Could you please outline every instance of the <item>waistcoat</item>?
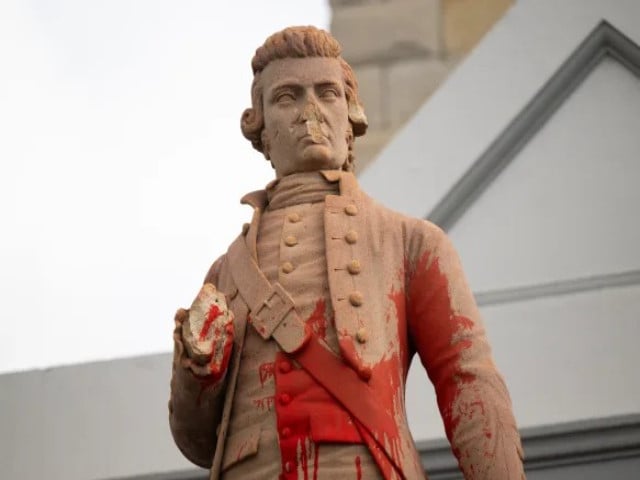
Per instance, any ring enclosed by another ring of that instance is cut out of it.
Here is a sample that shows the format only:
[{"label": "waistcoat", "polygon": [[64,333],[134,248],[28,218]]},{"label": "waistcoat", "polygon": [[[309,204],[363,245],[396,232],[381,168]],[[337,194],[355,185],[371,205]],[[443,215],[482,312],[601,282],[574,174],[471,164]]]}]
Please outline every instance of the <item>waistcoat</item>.
[{"label": "waistcoat", "polygon": [[[320,386],[303,370],[281,353],[273,340],[265,341],[252,328],[248,327],[243,348],[236,391],[229,426],[229,436],[222,467],[222,479],[287,480],[305,479],[382,478],[350,415]],[[267,190],[269,203],[260,220],[257,238],[257,254],[259,266],[271,283],[278,282],[292,295],[298,313],[318,336],[338,355],[339,348],[329,291],[324,240],[324,195],[338,193],[338,183],[327,182],[318,172],[307,174],[295,174],[270,184]]]}]

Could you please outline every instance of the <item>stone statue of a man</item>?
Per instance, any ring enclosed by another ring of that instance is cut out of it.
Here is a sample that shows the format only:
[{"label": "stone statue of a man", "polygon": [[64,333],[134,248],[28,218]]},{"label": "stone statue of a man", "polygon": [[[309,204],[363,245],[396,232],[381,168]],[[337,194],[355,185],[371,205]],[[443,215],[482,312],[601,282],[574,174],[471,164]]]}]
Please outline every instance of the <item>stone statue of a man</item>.
[{"label": "stone statue of a man", "polygon": [[405,382],[412,356],[417,353],[434,386],[446,433],[466,479],[524,479],[520,442],[506,387],[494,364],[478,310],[454,250],[446,235],[433,223],[400,215],[375,203],[360,188],[352,172],[354,138],[364,134],[367,126],[352,68],[340,57],[340,46],[329,33],[312,27],[295,27],[271,35],[253,57],[252,106],[241,117],[242,133],[273,165],[277,178],[263,190],[248,194],[241,200],[254,208],[253,220],[224,255],[213,264],[191,309],[176,313],[175,351],[169,408],[171,429],[179,449],[194,463],[211,469],[211,478],[264,480],[415,479],[426,478],[406,421]]}]

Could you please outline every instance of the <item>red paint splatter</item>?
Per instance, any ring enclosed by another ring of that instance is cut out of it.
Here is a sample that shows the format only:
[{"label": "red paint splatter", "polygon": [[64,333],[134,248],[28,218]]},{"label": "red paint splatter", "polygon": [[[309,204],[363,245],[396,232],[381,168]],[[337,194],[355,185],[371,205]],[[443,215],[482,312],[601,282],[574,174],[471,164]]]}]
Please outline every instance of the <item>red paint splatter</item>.
[{"label": "red paint splatter", "polygon": [[470,318],[454,314],[449,293],[449,282],[446,275],[441,271],[438,258],[432,258],[428,250],[418,260],[411,271],[409,277],[408,303],[409,307],[409,319],[415,347],[420,354],[421,358],[436,389],[439,407],[443,416],[447,437],[451,440],[460,420],[460,415],[453,412],[453,406],[461,392],[461,384],[467,384],[475,381],[476,376],[460,369],[460,359],[463,352],[472,346],[472,342],[463,332],[472,330],[475,324]]},{"label": "red paint splatter", "polygon": [[406,376],[408,372],[411,358],[413,354],[409,349],[407,340],[406,307],[406,297],[405,293],[402,289],[398,290],[392,289],[388,296],[395,308],[395,319],[390,313],[387,317],[387,321],[393,320],[398,326],[398,335],[400,342],[400,352],[403,370],[404,373],[403,378],[406,382]]},{"label": "red paint splatter", "polygon": [[[303,369],[296,369],[285,372],[275,368],[276,401],[275,406],[282,466],[283,478],[289,480],[298,478],[295,472],[287,473],[285,465],[300,467],[303,471],[305,480],[311,477],[316,480],[318,475],[318,450],[320,442],[335,443],[362,443],[362,438],[354,426],[352,418],[338,402]],[[311,444],[314,450],[314,474],[309,476],[311,451]],[[276,356],[276,365],[287,359],[286,354],[279,352]],[[285,393],[291,401],[283,402],[279,400]]]},{"label": "red paint splatter", "polygon": [[306,321],[306,322],[311,328],[314,333],[324,340],[326,339],[327,323],[327,319],[325,318],[326,312],[326,303],[324,298],[320,298],[322,299],[317,300],[314,310]]},{"label": "red paint splatter", "polygon": [[361,461],[360,456],[356,456],[355,459],[355,461],[357,480],[362,480],[362,472]]},{"label": "red paint splatter", "polygon": [[196,400],[198,406],[201,402],[203,394],[206,390],[217,385],[220,380],[224,377],[230,360],[233,343],[234,326],[232,322],[226,325],[225,330],[226,334],[222,351],[220,355],[215,354],[218,353],[214,351],[209,365],[209,375],[194,375],[200,384],[200,390]]},{"label": "red paint splatter", "polygon": [[271,362],[267,363],[264,363],[260,365],[258,370],[259,372],[260,383],[263,388],[266,381],[274,376],[275,362]]},{"label": "red paint splatter", "polygon": [[372,370],[370,367],[364,365],[360,357],[355,348],[353,338],[345,333],[340,335],[338,340],[343,359],[350,367],[354,369],[363,380],[367,381],[371,378]]},{"label": "red paint splatter", "polygon": [[275,403],[275,396],[268,396],[261,398],[257,399],[253,399],[252,404],[258,409],[262,411],[271,411]]},{"label": "red paint splatter", "polygon": [[216,304],[212,304],[208,312],[207,317],[205,321],[199,336],[199,340],[201,341],[205,340],[211,326],[217,317],[221,315],[222,313],[218,306]]}]

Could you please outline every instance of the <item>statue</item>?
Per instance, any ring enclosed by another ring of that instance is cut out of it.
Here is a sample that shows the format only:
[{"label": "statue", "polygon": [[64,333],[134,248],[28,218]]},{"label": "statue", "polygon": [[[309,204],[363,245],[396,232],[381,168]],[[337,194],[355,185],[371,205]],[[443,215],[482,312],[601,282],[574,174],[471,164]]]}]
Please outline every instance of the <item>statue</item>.
[{"label": "statue", "polygon": [[211,470],[211,479],[387,479],[416,480],[425,476],[405,415],[405,382],[412,357],[417,353],[435,389],[446,433],[466,479],[524,479],[520,441],[505,384],[496,369],[473,296],[468,287],[456,253],[444,232],[428,221],[410,218],[382,207],[361,191],[352,172],[354,138],[365,134],[367,124],[353,71],[340,56],[340,46],[329,33],[312,27],[292,27],[271,35],[253,56],[252,106],[242,114],[242,132],[273,166],[277,177],[264,190],[250,193],[241,200],[254,208],[253,218],[226,253],[213,264],[192,307],[176,313],[174,361],[169,405],[171,430],[178,447],[189,460]]}]

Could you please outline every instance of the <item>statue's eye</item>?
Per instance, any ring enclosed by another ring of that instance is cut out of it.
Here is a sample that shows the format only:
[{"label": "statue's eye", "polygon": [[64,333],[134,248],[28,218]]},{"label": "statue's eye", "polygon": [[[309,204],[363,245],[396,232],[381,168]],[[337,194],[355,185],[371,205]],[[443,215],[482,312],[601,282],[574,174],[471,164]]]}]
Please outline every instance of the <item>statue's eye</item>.
[{"label": "statue's eye", "polygon": [[295,100],[295,96],[290,92],[285,92],[278,93],[275,98],[276,103],[284,103],[291,102]]},{"label": "statue's eye", "polygon": [[340,96],[338,91],[334,88],[327,88],[321,91],[321,98],[326,99],[336,99]]}]

